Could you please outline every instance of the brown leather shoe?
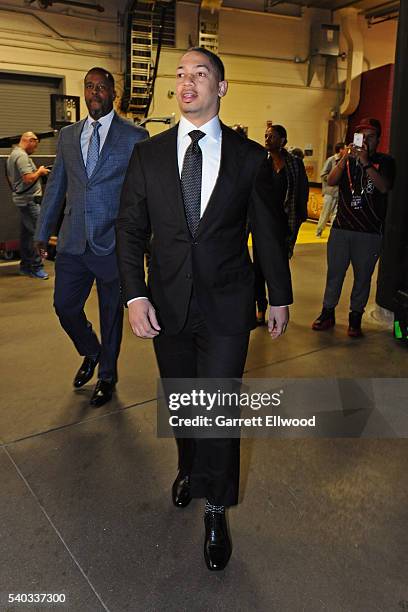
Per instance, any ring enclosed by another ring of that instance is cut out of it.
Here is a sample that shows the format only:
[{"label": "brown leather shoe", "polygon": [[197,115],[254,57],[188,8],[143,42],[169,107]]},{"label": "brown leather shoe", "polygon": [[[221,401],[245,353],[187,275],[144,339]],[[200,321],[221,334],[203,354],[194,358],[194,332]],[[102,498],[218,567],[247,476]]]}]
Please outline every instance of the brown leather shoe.
[{"label": "brown leather shoe", "polygon": [[334,308],[329,309],[323,308],[321,313],[316,320],[312,323],[312,329],[316,331],[321,331],[326,330],[332,327],[334,327],[335,323],[335,312]]},{"label": "brown leather shoe", "polygon": [[361,329],[361,325],[362,313],[355,311],[351,311],[349,314],[349,326],[347,331],[348,337],[358,338],[363,336],[363,333]]}]

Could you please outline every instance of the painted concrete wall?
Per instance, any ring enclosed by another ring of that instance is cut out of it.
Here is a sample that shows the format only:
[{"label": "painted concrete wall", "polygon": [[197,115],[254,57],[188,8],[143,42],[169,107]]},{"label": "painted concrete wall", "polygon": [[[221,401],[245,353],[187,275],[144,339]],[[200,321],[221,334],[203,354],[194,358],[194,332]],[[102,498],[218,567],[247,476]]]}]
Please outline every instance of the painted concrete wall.
[{"label": "painted concrete wall", "polygon": [[[308,64],[294,61],[308,57],[310,29],[312,22],[330,22],[329,12],[306,9],[302,18],[274,16],[225,8],[220,15],[219,52],[225,63],[230,86],[227,97],[222,102],[221,117],[226,124],[241,123],[248,127],[250,137],[262,143],[266,120],[283,124],[287,128],[291,147],[313,145],[313,159],[318,169],[325,158],[327,126],[331,109],[338,107],[343,97],[341,82],[345,73],[344,61],[338,60],[339,86],[324,87],[324,61],[319,64],[309,88],[307,84]],[[102,65],[113,73],[117,81],[117,93],[121,96],[125,61],[123,15],[127,0],[104,1],[105,13],[101,14],[69,9],[57,4],[47,10],[26,6],[19,0],[0,1],[0,71],[44,74],[63,77],[65,93],[82,96],[82,83],[84,74],[91,66]],[[197,5],[179,1],[177,8],[176,50],[163,50],[154,99],[151,109],[151,116],[178,115],[175,99],[171,95],[174,85],[174,73],[178,56],[197,36]],[[393,61],[396,35],[396,22],[387,22],[369,29],[362,18],[361,25],[364,32],[366,67],[376,67]],[[161,123],[149,127],[151,134],[163,129]],[[82,102],[81,115],[86,115],[86,107]]]}]

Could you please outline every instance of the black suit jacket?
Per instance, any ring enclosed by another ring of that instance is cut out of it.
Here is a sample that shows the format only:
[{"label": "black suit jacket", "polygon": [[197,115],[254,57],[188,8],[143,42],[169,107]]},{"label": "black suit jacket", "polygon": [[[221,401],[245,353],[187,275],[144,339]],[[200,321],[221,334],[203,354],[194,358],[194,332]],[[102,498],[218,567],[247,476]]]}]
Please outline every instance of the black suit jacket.
[{"label": "black suit jacket", "polygon": [[[211,331],[220,335],[232,335],[245,332],[254,327],[255,321],[253,268],[247,246],[246,225],[249,214],[268,288],[271,305],[286,305],[292,302],[291,280],[285,244],[287,229],[285,217],[280,207],[274,205],[270,171],[263,146],[246,139],[222,124],[222,144],[219,176],[195,236],[191,236],[187,225],[181,190],[177,158],[177,126],[135,146],[123,186],[119,213],[116,223],[118,260],[124,301],[141,296],[149,297],[156,309],[164,334],[177,334],[185,323],[193,284],[195,294]],[[145,280],[143,253],[150,238],[151,256],[147,286]]]}]

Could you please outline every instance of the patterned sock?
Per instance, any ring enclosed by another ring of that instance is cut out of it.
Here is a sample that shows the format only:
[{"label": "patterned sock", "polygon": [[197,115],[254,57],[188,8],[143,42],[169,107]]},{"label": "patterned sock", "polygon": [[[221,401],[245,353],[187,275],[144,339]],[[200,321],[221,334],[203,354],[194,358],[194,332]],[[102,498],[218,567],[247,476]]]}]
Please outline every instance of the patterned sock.
[{"label": "patterned sock", "polygon": [[221,505],[215,505],[211,504],[207,499],[205,506],[205,513],[208,513],[213,512],[222,514],[225,513],[225,506]]}]

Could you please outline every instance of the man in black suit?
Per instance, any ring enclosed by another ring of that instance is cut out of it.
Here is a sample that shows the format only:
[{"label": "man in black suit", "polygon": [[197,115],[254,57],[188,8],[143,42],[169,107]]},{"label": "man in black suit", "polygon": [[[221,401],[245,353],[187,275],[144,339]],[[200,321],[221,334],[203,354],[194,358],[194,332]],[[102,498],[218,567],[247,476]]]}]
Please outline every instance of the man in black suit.
[{"label": "man in black suit", "polygon": [[[251,140],[246,140],[220,122],[218,116],[220,101],[227,91],[223,65],[219,57],[204,48],[192,48],[183,56],[177,70],[176,94],[182,117],[177,126],[135,147],[123,188],[119,215],[116,223],[118,258],[124,299],[128,306],[130,324],[136,336],[154,339],[154,346],[162,378],[240,378],[243,373],[251,328],[255,328],[254,275],[247,247],[246,226],[249,213],[268,287],[270,304],[269,329],[272,338],[277,338],[285,331],[288,320],[288,305],[292,300],[290,275],[285,247],[286,226],[281,210],[273,205],[273,192],[264,148]],[[172,490],[174,505],[184,508],[193,497],[206,497],[204,555],[209,570],[222,570],[228,562],[231,552],[231,544],[225,520],[225,507],[237,504],[239,477],[239,439],[178,439],[179,471]],[[145,282],[143,255],[147,238],[152,239],[148,286]]]}]

